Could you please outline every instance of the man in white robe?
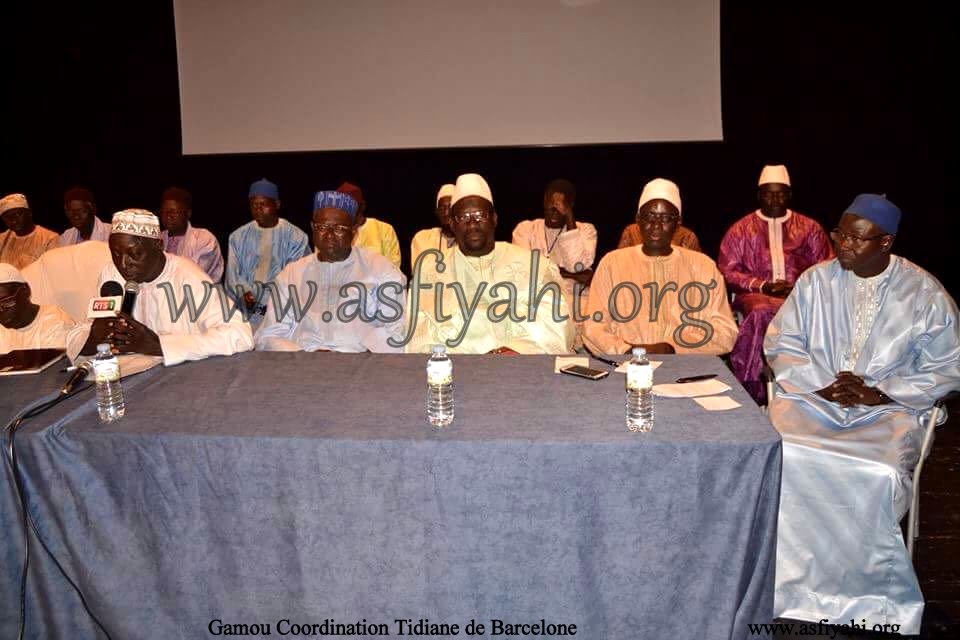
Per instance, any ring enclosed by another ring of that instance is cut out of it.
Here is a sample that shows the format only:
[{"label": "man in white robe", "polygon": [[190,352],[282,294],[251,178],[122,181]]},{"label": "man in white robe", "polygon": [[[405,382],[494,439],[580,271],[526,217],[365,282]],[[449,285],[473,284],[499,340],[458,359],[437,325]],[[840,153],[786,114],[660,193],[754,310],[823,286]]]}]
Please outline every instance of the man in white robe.
[{"label": "man in white robe", "polygon": [[435,207],[435,214],[440,226],[420,230],[414,236],[411,243],[411,272],[416,261],[420,254],[430,249],[435,249],[443,253],[450,251],[456,244],[456,239],[450,227],[450,203],[454,188],[454,184],[445,184],[438,190]]},{"label": "man in white robe", "polygon": [[88,188],[76,187],[64,192],[64,213],[71,226],[61,234],[58,242],[60,246],[69,246],[92,240],[108,242],[111,226],[97,218],[97,208],[93,194]]},{"label": "man in white robe", "polygon": [[25,196],[15,192],[0,199],[0,218],[8,229],[0,233],[0,262],[9,263],[20,270],[36,260],[46,251],[58,246],[58,233],[34,223],[32,211]]},{"label": "man in white robe", "polygon": [[208,230],[191,226],[190,220],[192,215],[192,195],[185,190],[177,187],[171,187],[163,192],[159,214],[164,229],[162,236],[164,252],[190,259],[208,274],[210,281],[219,282],[223,276],[224,262],[219,243],[214,235]]},{"label": "man in white robe", "polygon": [[[167,366],[217,355],[229,355],[253,349],[253,338],[249,325],[238,315],[226,315],[227,302],[213,290],[203,305],[206,290],[210,287],[209,276],[190,260],[164,252],[158,218],[148,211],[133,209],[114,214],[109,244],[113,261],[104,268],[98,280],[98,291],[103,282],[114,281],[124,286],[132,281],[140,286],[131,315],[121,313],[115,318],[100,318],[80,324],[68,335],[68,354],[72,359],[95,354],[97,343],[110,343],[117,354],[132,353],[160,357]],[[194,302],[195,314],[188,310],[190,301]]]},{"label": "man in white robe", "polygon": [[76,324],[65,312],[55,305],[39,305],[32,302],[30,286],[17,268],[5,263],[0,263],[0,354],[5,354],[15,350],[40,349],[52,348],[57,349],[65,349],[67,333]]},{"label": "man in white robe", "polygon": [[[558,179],[550,182],[545,189],[543,199],[543,217],[519,222],[513,231],[512,242],[518,246],[538,251],[557,265],[563,278],[564,293],[569,303],[578,305],[578,313],[581,313],[589,294],[589,285],[592,279],[597,242],[597,230],[593,224],[576,219],[574,211],[576,195],[575,186],[567,180]],[[577,330],[579,335],[582,323],[576,322]]]},{"label": "man in white robe", "polygon": [[[350,195],[334,191],[316,192],[312,225],[316,253],[293,262],[281,271],[271,288],[267,311],[255,337],[257,349],[283,351],[395,352],[399,350],[397,343],[402,334],[402,317],[405,277],[387,258],[363,247],[352,246],[358,204]],[[387,343],[390,338],[394,339],[395,347]]]},{"label": "man in white robe", "polygon": [[769,407],[769,417],[784,439],[784,454],[778,534],[775,616],[807,620],[866,621],[868,630],[875,624],[896,623],[903,635],[919,634],[924,602],[898,525],[910,505],[911,471],[918,461],[924,424],[936,400],[960,386],[960,318],[955,302],[934,277],[909,261],[890,253],[900,218],[900,210],[882,196],[863,194],[855,199],[832,234],[837,258],[817,265],[803,273],[769,327],[764,343],[767,360],[775,373],[777,388]]},{"label": "man in white robe", "polygon": [[112,261],[111,254],[108,242],[90,240],[73,245],[57,247],[46,252],[37,260],[21,271],[31,288],[32,299],[39,304],[53,304],[59,307],[78,322],[86,319],[91,298],[98,295],[97,281],[103,268]]},{"label": "man in white robe", "polygon": [[407,352],[426,353],[436,344],[445,344],[450,353],[569,353],[573,347],[574,327],[569,317],[569,306],[562,292],[562,280],[555,264],[535,252],[504,242],[495,242],[494,236],[497,220],[490,188],[482,177],[476,174],[464,174],[458,178],[452,198],[452,229],[457,239],[457,247],[444,256],[438,252],[422,254],[418,269],[415,264],[408,307]]},{"label": "man in white robe", "polygon": [[592,280],[583,331],[584,345],[595,354],[620,354],[630,352],[633,347],[643,347],[650,353],[694,353],[716,355],[728,353],[734,345],[737,329],[729,305],[723,279],[715,263],[707,255],[672,244],[673,236],[680,222],[681,202],[677,184],[658,177],[645,186],[638,203],[637,222],[643,233],[642,244],[612,251],[601,259]]}]

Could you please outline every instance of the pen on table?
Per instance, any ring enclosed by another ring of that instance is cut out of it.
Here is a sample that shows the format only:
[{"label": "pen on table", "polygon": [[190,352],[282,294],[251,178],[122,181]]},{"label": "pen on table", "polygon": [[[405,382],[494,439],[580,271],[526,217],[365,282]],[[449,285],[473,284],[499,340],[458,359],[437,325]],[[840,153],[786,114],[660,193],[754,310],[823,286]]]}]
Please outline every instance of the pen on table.
[{"label": "pen on table", "polygon": [[704,374],[700,375],[678,378],[675,383],[686,383],[704,380],[711,379],[717,377],[717,374]]},{"label": "pen on table", "polygon": [[60,373],[69,372],[75,371],[78,368],[75,366],[70,366],[60,370]]},{"label": "pen on table", "polygon": [[622,363],[617,361],[601,357],[595,356],[594,354],[593,358],[599,361],[615,367],[619,367]]}]

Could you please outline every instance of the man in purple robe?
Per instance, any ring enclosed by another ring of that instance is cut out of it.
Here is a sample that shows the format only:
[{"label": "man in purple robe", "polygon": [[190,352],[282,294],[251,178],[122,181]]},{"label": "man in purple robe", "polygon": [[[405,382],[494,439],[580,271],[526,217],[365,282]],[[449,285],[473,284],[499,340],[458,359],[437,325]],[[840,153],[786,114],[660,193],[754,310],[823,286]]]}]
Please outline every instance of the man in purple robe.
[{"label": "man in purple robe", "polygon": [[728,289],[735,294],[733,308],[743,316],[736,342],[730,356],[733,372],[758,403],[765,403],[765,389],[761,381],[763,341],[768,325],[791,291],[796,280],[808,267],[833,257],[833,250],[828,236],[820,224],[810,218],[789,209],[791,190],[789,174],[783,164],[763,167],[758,184],[759,209],[736,221],[725,234],[720,247],[718,266],[726,281]]}]

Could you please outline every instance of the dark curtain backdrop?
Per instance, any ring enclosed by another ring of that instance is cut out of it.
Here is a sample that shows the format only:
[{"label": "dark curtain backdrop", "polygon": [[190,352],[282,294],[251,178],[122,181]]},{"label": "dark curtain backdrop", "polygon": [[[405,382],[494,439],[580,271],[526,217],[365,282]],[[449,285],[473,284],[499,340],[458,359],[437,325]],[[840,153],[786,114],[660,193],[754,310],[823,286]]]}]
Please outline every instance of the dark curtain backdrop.
[{"label": "dark curtain backdrop", "polygon": [[[517,221],[539,215],[543,185],[553,177],[569,177],[578,187],[577,215],[600,229],[600,253],[614,247],[622,226],[631,221],[643,183],[655,176],[669,177],[681,185],[685,223],[695,230],[713,257],[728,225],[754,207],[756,178],[763,163],[788,164],[794,186],[794,208],[820,220],[829,231],[857,192],[886,192],[906,213],[894,250],[933,272],[957,295],[960,283],[949,263],[957,230],[956,206],[945,204],[946,113],[946,10],[931,3],[722,3],[723,142],[557,147],[255,154],[185,157],[181,155],[177,66],[172,2],[26,3],[4,8],[4,61],[13,61],[3,89],[5,167],[0,173],[0,192],[25,191],[40,224],[63,230],[62,191],[78,183],[94,189],[103,219],[118,209],[135,206],[156,210],[161,189],[176,183],[194,193],[194,224],[216,232],[225,250],[228,232],[250,219],[245,197],[249,183],[265,175],[280,185],[284,216],[304,227],[308,219],[312,192],[349,180],[363,187],[370,215],[392,222],[400,237],[406,267],[411,236],[419,228],[432,225],[433,197],[439,185],[466,171],[480,172],[490,181],[500,218],[498,237],[507,241]],[[377,101],[377,86],[355,100]],[[355,42],[345,47],[369,47],[376,43]],[[390,105],[384,103],[382,117],[390,118]]]}]

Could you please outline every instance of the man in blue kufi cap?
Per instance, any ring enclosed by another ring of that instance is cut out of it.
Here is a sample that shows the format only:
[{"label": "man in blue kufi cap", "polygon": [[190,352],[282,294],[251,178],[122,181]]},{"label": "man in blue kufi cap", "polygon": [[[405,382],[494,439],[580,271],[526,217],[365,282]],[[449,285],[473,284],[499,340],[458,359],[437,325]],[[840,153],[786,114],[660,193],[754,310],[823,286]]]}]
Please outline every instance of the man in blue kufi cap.
[{"label": "man in blue kufi cap", "polygon": [[774,616],[806,620],[865,620],[868,625],[896,619],[901,635],[919,634],[924,602],[898,525],[911,503],[911,471],[919,459],[924,425],[937,399],[960,387],[960,316],[954,300],[934,277],[912,262],[890,253],[901,221],[901,210],[883,195],[861,194],[846,209],[832,235],[837,258],[813,266],[802,275],[770,326],[764,342],[766,357],[776,376],[776,389],[769,407],[769,417],[784,439]]},{"label": "man in blue kufi cap", "polygon": [[339,191],[320,191],[315,194],[311,224],[315,252],[290,264],[276,276],[275,293],[269,296],[268,309],[255,337],[258,350],[292,351],[387,352],[399,350],[387,341],[397,344],[403,333],[403,303],[406,278],[390,260],[374,250],[354,245],[361,205],[352,195]]},{"label": "man in blue kufi cap", "polygon": [[232,232],[229,238],[228,261],[225,282],[229,294],[242,303],[250,314],[250,322],[256,326],[262,321],[266,300],[261,286],[274,280],[279,272],[290,263],[310,253],[307,235],[299,227],[278,216],[281,203],[277,185],[264,178],[251,184],[248,193],[249,207],[253,220]]}]

